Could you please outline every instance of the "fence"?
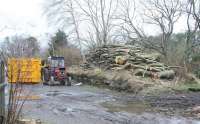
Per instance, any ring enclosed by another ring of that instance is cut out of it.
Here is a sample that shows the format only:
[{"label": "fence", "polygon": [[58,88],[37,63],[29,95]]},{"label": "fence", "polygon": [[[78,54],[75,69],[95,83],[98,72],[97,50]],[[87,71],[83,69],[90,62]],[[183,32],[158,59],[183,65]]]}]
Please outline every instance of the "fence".
[{"label": "fence", "polygon": [[4,116],[5,110],[5,82],[4,84],[5,80],[5,76],[4,78],[5,74],[4,76],[5,72],[4,73],[5,69],[4,71],[4,65],[2,61],[0,61],[0,116]]}]

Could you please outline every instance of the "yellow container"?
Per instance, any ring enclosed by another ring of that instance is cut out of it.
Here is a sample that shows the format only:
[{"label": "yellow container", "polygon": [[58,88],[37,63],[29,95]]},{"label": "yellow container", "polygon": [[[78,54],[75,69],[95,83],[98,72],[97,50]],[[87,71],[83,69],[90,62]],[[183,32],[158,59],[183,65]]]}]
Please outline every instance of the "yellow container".
[{"label": "yellow container", "polygon": [[10,83],[14,83],[18,82],[23,83],[40,83],[41,81],[41,59],[33,58],[11,58],[9,59],[8,60],[8,82]]}]

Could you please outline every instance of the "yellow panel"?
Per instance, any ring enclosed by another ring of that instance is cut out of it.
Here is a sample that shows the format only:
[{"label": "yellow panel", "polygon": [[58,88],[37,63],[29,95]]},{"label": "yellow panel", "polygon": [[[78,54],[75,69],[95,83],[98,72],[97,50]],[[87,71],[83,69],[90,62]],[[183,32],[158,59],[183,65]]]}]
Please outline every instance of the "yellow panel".
[{"label": "yellow panel", "polygon": [[19,82],[24,83],[40,83],[41,81],[41,59],[33,58],[20,58],[18,59],[14,58],[10,58],[8,61],[8,82],[13,83]]}]

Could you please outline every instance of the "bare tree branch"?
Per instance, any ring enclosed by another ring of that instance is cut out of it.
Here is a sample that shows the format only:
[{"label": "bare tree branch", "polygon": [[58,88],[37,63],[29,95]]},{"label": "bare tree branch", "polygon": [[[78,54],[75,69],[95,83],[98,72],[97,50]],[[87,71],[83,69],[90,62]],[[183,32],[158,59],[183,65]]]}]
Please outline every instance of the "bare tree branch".
[{"label": "bare tree branch", "polygon": [[159,45],[161,49],[160,51],[167,59],[168,43],[170,40],[170,38],[174,30],[174,26],[175,24],[181,16],[182,14],[182,4],[180,0],[173,0],[167,1],[169,0],[149,0],[145,3],[143,3],[144,7],[145,7],[146,11],[144,14],[147,20],[146,23],[155,25],[159,27],[161,31],[161,39]]}]

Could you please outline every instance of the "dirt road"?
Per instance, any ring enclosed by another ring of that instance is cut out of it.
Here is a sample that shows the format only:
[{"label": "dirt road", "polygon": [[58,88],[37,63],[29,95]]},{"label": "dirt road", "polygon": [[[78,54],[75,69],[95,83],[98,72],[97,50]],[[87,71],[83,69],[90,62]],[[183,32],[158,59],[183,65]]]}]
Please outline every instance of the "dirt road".
[{"label": "dirt road", "polygon": [[46,124],[200,124],[200,121],[189,118],[183,117],[178,114],[171,116],[165,115],[164,113],[158,112],[152,107],[147,103],[142,100],[143,98],[135,96],[130,94],[114,92],[107,89],[104,89],[87,86],[75,86],[69,87],[65,86],[63,87],[59,86],[55,86],[51,87],[49,86],[36,85],[32,86],[26,86],[26,90],[30,90],[32,91],[31,95],[41,96],[41,99],[37,100],[27,101],[23,111],[23,115],[28,118],[40,119]]}]

